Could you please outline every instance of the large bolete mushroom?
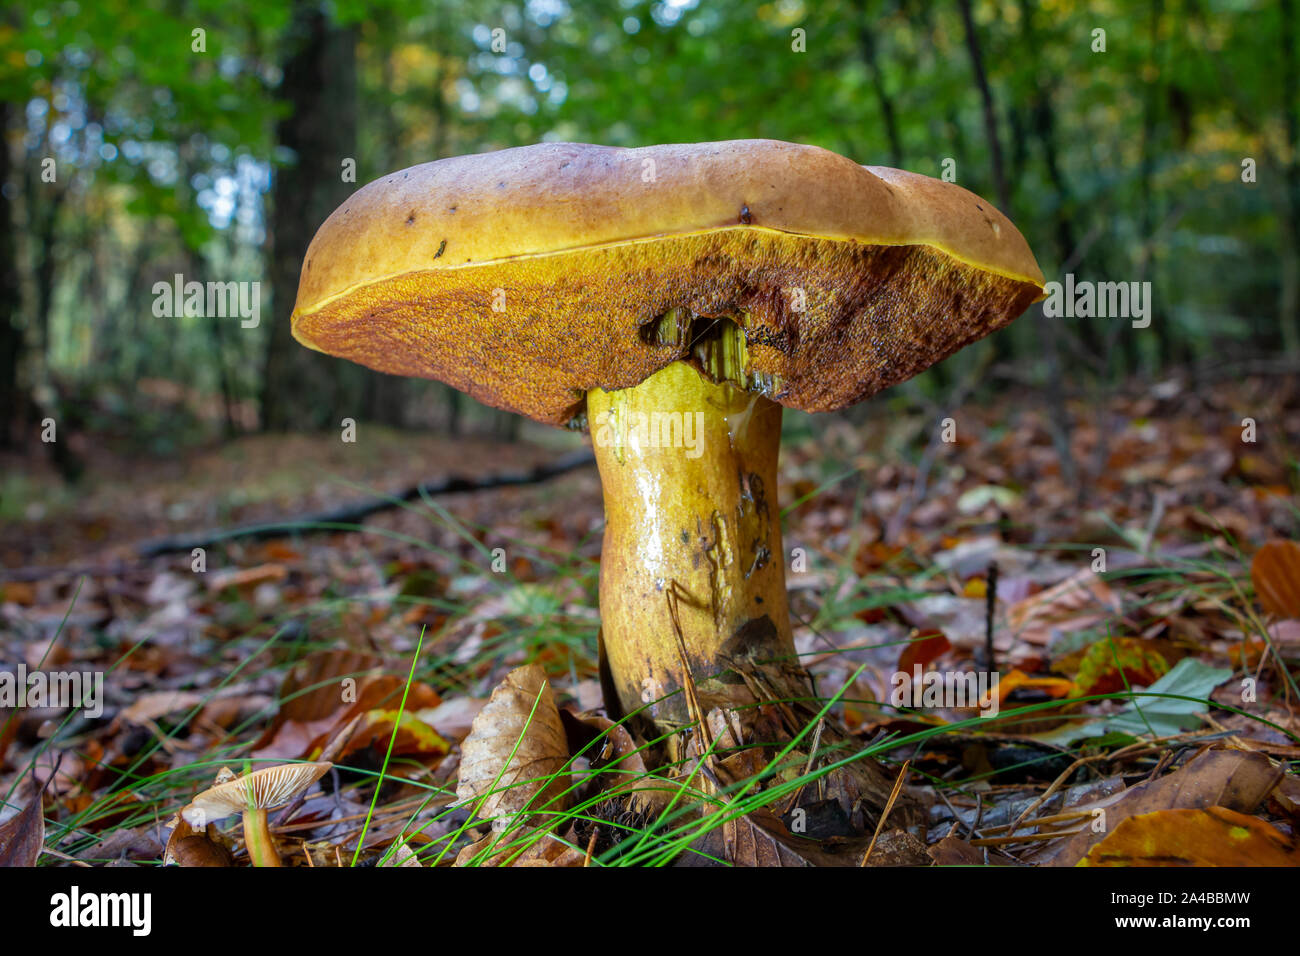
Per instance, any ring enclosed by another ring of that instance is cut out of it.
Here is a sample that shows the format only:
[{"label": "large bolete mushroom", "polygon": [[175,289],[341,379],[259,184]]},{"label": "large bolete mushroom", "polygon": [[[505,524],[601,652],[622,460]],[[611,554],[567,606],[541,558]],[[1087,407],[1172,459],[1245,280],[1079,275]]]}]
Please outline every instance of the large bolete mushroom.
[{"label": "large bolete mushroom", "polygon": [[900,170],[863,166],[817,147],[756,140],[626,149],[555,143],[441,160],[388,175],[358,190],[321,226],[307,253],[292,319],[294,336],[306,346],[388,373],[441,379],[485,403],[552,424],[590,427],[603,486],[606,518],[600,589],[603,647],[624,713],[646,706],[662,729],[687,720],[686,673],[706,692],[762,698],[762,688],[811,692],[795,656],[788,613],[776,478],[782,406],[818,413],[843,408],[903,380],[1011,321],[1042,294],[1043,277],[1021,233],[990,204],[958,186]]}]

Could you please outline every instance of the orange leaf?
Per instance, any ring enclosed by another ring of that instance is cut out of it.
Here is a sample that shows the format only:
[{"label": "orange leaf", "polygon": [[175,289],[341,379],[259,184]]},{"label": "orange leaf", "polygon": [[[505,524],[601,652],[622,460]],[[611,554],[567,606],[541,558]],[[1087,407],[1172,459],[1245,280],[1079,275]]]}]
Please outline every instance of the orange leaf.
[{"label": "orange leaf", "polygon": [[1300,544],[1286,540],[1275,540],[1267,543],[1257,552],[1251,566],[1251,576],[1258,598],[1266,611],[1283,618],[1300,618]]},{"label": "orange leaf", "polygon": [[1300,849],[1293,840],[1265,821],[1219,806],[1203,809],[1169,809],[1127,817],[1107,836],[1095,845],[1077,866],[1300,866]]},{"label": "orange leaf", "polygon": [[1081,660],[1074,681],[1074,694],[1078,696],[1113,693],[1132,685],[1149,686],[1169,670],[1169,665],[1161,654],[1146,642],[1131,637],[1119,637],[1097,641],[1090,646]]},{"label": "orange leaf", "polygon": [[1021,687],[1041,690],[1058,699],[1068,696],[1073,688],[1072,682],[1066,679],[1049,677],[1035,678],[1017,669],[1000,676],[997,686],[997,693],[1000,702],[1005,702],[1013,691]]},{"label": "orange leaf", "polygon": [[31,583],[14,581],[0,585],[0,603],[14,603],[25,606],[33,606],[36,602],[36,592],[34,587]]},{"label": "orange leaf", "polygon": [[920,664],[923,668],[951,648],[951,644],[941,630],[928,629],[914,632],[909,642],[902,649],[899,660],[899,670],[911,674],[914,665]]}]

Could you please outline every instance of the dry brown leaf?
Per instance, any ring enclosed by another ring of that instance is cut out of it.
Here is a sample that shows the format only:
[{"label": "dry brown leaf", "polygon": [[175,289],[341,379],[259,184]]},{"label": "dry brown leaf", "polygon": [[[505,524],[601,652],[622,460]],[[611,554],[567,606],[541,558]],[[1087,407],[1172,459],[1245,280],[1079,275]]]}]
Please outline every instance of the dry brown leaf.
[{"label": "dry brown leaf", "polygon": [[1045,645],[1057,634],[1091,627],[1109,615],[1119,613],[1122,609],[1119,599],[1109,585],[1089,568],[1085,568],[1053,586],[1012,605],[1007,612],[1007,622],[1011,630],[1020,639],[1032,644]]},{"label": "dry brown leaf", "polygon": [[486,704],[486,699],[470,697],[459,697],[445,700],[434,708],[420,710],[416,715],[423,721],[433,727],[443,736],[450,740],[459,741],[467,735],[474,719]]},{"label": "dry brown leaf", "polygon": [[167,690],[145,693],[137,696],[129,706],[120,712],[119,717],[126,722],[142,725],[149,723],[176,711],[189,710],[202,705],[207,698],[204,694],[181,690]]},{"label": "dry brown leaf", "polygon": [[567,739],[549,684],[541,667],[535,664],[514,669],[494,690],[489,701],[475,719],[463,745],[457,792],[458,803],[469,804],[480,819],[510,818],[526,810],[530,813],[545,809],[548,813],[564,809],[564,792],[570,787],[569,775],[563,772],[569,758]]},{"label": "dry brown leaf", "polygon": [[91,863],[107,860],[123,863],[130,861],[156,861],[165,851],[149,825],[136,828],[123,827],[106,832],[103,839],[96,844],[85,848],[75,856],[80,860]]},{"label": "dry brown leaf", "polygon": [[935,866],[1015,866],[1017,862],[1001,853],[985,847],[976,847],[964,840],[950,833],[942,839],[926,849],[927,855]]},{"label": "dry brown leaf", "polygon": [[[478,861],[475,866],[507,867],[583,867],[586,862],[586,854],[576,848],[572,842],[563,840],[548,832],[544,833],[535,828],[523,827],[504,838],[491,834],[461,850],[454,865],[458,867],[469,866],[482,853],[497,845],[503,848],[484,861]],[[525,839],[531,839],[535,833],[537,838],[521,849],[518,844]]]},{"label": "dry brown leaf", "polygon": [[13,581],[0,584],[0,604],[11,603],[29,607],[36,603],[36,590],[33,584],[25,582]]},{"label": "dry brown leaf", "polygon": [[598,714],[583,714],[573,718],[592,730],[599,739],[586,751],[591,757],[592,767],[599,770],[598,781],[605,796],[626,796],[633,812],[648,816],[660,813],[674,794],[666,782],[648,780],[649,774],[642,751],[626,727]]},{"label": "dry brown leaf", "polygon": [[1074,866],[1099,842],[1129,817],[1167,809],[1204,809],[1217,805],[1240,813],[1250,813],[1265,800],[1281,778],[1283,772],[1261,754],[1234,750],[1211,750],[1201,754],[1176,771],[1160,778],[1130,788],[1115,797],[1076,809],[1104,808],[1106,829],[1095,833],[1091,827],[1069,838],[1059,849],[1048,865],[1055,866]]},{"label": "dry brown leaf", "polygon": [[985,863],[983,851],[950,833],[937,843],[929,847],[927,851],[935,866],[979,866]]},{"label": "dry brown leaf", "polygon": [[288,569],[282,564],[270,563],[244,569],[227,569],[214,572],[207,577],[208,590],[215,593],[228,588],[247,589],[263,583],[284,581],[288,576]]},{"label": "dry brown leaf", "polygon": [[863,865],[870,867],[926,866],[933,864],[924,843],[910,832],[900,828],[894,828],[881,834],[875,843],[867,860]]},{"label": "dry brown leaf", "polygon": [[769,810],[760,809],[726,822],[696,839],[676,862],[676,866],[705,867],[729,864],[740,867],[858,866],[867,842],[858,840],[851,848],[846,841],[846,853],[831,853],[822,842],[790,833],[783,822]]},{"label": "dry brown leaf", "polygon": [[0,708],[0,770],[6,766],[6,754],[11,743],[16,738],[20,723],[18,712],[14,709]]},{"label": "dry brown leaf", "polygon": [[903,647],[899,657],[898,670],[906,674],[911,674],[915,665],[919,664],[924,668],[951,648],[951,644],[942,630],[931,628],[926,629],[914,629],[907,642]]},{"label": "dry brown leaf", "polygon": [[1130,816],[1090,850],[1078,866],[1172,867],[1177,866],[1300,866],[1300,849],[1293,840],[1263,820],[1222,807],[1215,806],[1204,809],[1172,809]]},{"label": "dry brown leaf", "polygon": [[409,845],[403,837],[398,837],[394,844],[392,855],[377,865],[381,867],[396,867],[423,868],[416,853]]},{"label": "dry brown leaf", "polygon": [[164,865],[174,864],[183,867],[232,867],[234,863],[231,851],[220,839],[214,825],[210,824],[203,830],[196,830],[178,814],[163,855]]},{"label": "dry brown leaf", "polygon": [[39,788],[22,811],[0,825],[0,867],[34,867],[42,849],[45,832],[42,802],[43,788]]},{"label": "dry brown leaf", "polygon": [[1275,540],[1267,543],[1256,553],[1251,566],[1251,577],[1259,600],[1266,611],[1284,619],[1300,618],[1300,544],[1287,540]]},{"label": "dry brown leaf", "polygon": [[[346,650],[332,650],[306,657],[290,673],[281,686],[280,695],[285,702],[254,748],[253,757],[281,759],[319,759],[325,747],[334,744],[337,751],[331,760],[340,760],[373,743],[387,748],[402,697],[406,695],[405,707],[393,745],[393,754],[442,757],[449,749],[449,745],[420,715],[433,710],[442,700],[428,684],[413,681],[407,691],[405,677],[375,672],[383,663],[377,656]],[[355,722],[349,733],[341,733]]]},{"label": "dry brown leaf", "polygon": [[[713,749],[709,759],[714,772],[724,783],[734,783],[754,777],[761,771],[767,760],[762,748],[743,741],[743,725],[739,712],[732,708],[712,708],[707,715],[709,737],[713,742]],[[705,745],[703,738],[695,737],[687,750],[696,756]]]}]

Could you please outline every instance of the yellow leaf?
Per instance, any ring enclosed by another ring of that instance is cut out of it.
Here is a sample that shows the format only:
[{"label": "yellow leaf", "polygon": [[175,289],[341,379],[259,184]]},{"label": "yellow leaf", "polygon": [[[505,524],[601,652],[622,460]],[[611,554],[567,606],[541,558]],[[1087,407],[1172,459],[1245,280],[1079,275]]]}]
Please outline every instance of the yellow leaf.
[{"label": "yellow leaf", "polygon": [[1174,867],[1179,866],[1300,866],[1300,851],[1293,840],[1265,821],[1219,806],[1204,809],[1169,809],[1127,817],[1107,836],[1095,845],[1077,866]]}]

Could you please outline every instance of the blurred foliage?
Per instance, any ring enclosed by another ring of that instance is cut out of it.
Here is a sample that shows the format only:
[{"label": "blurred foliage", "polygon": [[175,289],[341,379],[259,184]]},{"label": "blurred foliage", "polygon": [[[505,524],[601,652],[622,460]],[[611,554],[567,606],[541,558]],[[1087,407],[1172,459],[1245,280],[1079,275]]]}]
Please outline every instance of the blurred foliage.
[{"label": "blurred foliage", "polygon": [[[244,330],[237,320],[155,317],[151,287],[172,277],[266,281],[275,214],[268,201],[275,177],[289,174],[298,160],[276,140],[287,105],[277,94],[298,14],[319,10],[356,41],[357,186],[395,168],[451,155],[558,139],[622,145],[765,137],[817,144],[870,164],[894,164],[937,177],[949,163],[959,183],[1000,203],[1030,240],[1046,275],[1154,283],[1152,327],[1137,331],[1121,320],[1022,321],[994,338],[997,357],[1025,382],[1107,382],[1187,363],[1300,349],[1300,166],[1296,138],[1300,123],[1293,0],[1043,0],[851,0],[754,2],[710,0],[343,2],[32,0],[0,16],[0,101],[7,105],[8,182],[19,296],[0,319],[22,352],[13,374],[19,391],[45,409],[97,389],[120,398],[145,379],[177,383],[197,432],[254,427],[270,323],[286,321],[293,289],[264,289],[261,327]],[[459,425],[462,412],[440,385],[404,385],[399,417],[412,424]],[[991,137],[1000,145],[1003,183],[998,182]],[[1254,161],[1257,182],[1242,182],[1245,160]]]}]

